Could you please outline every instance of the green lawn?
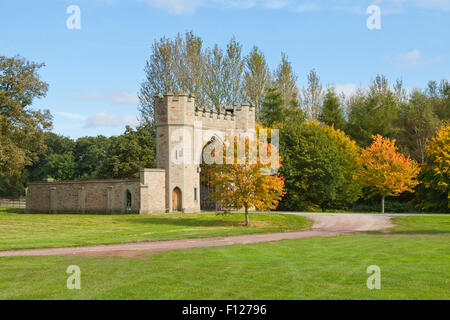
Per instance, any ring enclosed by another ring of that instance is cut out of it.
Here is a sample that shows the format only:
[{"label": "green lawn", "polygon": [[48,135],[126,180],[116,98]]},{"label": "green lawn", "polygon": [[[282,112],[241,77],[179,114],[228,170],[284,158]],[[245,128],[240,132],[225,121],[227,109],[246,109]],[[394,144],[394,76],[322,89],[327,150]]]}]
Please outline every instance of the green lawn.
[{"label": "green lawn", "polygon": [[126,215],[30,215],[21,213],[20,209],[0,209],[0,250],[35,248],[62,247],[102,244],[110,244],[139,241],[220,236],[257,233],[301,230],[310,226],[313,222],[303,217],[272,214],[250,214],[251,228],[244,227],[244,214],[218,215],[211,213],[152,215],[150,216]]},{"label": "green lawn", "polygon": [[[395,222],[399,225],[389,234],[375,232],[346,236],[289,240],[279,242],[165,252],[142,258],[131,259],[123,258],[41,257],[0,258],[0,299],[450,299],[450,217],[428,217],[396,217]],[[82,289],[73,291],[66,289],[66,268],[70,265],[79,265],[82,273]],[[368,290],[366,286],[366,267],[377,264],[381,269],[381,290]]]}]

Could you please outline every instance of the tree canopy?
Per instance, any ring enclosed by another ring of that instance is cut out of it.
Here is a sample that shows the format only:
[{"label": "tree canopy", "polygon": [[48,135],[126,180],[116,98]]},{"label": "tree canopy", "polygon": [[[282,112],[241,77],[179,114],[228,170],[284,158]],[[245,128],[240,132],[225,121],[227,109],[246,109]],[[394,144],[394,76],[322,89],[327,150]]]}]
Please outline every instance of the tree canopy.
[{"label": "tree canopy", "polygon": [[35,159],[39,150],[45,147],[44,142],[44,132],[50,129],[52,124],[52,118],[48,110],[36,110],[31,107],[34,100],[45,97],[48,89],[48,84],[40,80],[38,72],[44,65],[28,61],[26,59],[19,57],[8,58],[4,56],[0,56],[0,174],[3,176],[18,176],[26,165],[29,165],[33,159]]}]

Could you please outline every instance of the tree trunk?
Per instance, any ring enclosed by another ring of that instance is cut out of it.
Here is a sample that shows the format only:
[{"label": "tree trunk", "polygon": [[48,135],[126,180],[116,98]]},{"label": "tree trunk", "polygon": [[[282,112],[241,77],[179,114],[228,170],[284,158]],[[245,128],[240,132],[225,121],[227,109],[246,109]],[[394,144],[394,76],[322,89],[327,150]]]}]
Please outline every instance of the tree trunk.
[{"label": "tree trunk", "polygon": [[246,225],[248,227],[250,225],[248,211],[248,206],[246,203],[245,207],[245,211]]},{"label": "tree trunk", "polygon": [[386,197],[382,196],[381,203],[381,212],[384,213],[385,213],[385,198]]}]

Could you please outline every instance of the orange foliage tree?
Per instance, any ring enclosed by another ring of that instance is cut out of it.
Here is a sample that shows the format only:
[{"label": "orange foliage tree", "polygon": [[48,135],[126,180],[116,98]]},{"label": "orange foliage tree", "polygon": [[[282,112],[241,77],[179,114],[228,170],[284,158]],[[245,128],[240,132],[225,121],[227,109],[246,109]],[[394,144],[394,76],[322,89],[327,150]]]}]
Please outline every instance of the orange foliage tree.
[{"label": "orange foliage tree", "polygon": [[372,136],[373,140],[371,145],[363,150],[359,160],[363,168],[359,174],[359,179],[364,187],[368,188],[370,195],[380,195],[382,199],[381,206],[384,214],[384,200],[386,196],[397,196],[406,191],[414,192],[414,188],[418,183],[416,178],[420,171],[419,167],[415,161],[397,152],[398,148],[395,145],[395,140],[384,138],[380,135]]},{"label": "orange foliage tree", "polygon": [[[210,184],[214,190],[209,196],[214,200],[219,202],[223,208],[245,209],[245,221],[246,227],[250,225],[249,217],[248,213],[250,208],[254,207],[262,211],[275,209],[285,193],[284,188],[284,181],[277,169],[273,167],[273,163],[263,164],[258,157],[253,164],[248,155],[251,147],[246,139],[246,155],[245,160],[242,164],[237,161],[236,147],[234,151],[234,164],[228,164],[214,164],[210,166],[209,171]],[[268,155],[271,156],[271,152],[276,152],[272,144],[268,144]],[[276,169],[277,173],[273,173],[272,169]],[[281,164],[280,157],[278,163]]]}]

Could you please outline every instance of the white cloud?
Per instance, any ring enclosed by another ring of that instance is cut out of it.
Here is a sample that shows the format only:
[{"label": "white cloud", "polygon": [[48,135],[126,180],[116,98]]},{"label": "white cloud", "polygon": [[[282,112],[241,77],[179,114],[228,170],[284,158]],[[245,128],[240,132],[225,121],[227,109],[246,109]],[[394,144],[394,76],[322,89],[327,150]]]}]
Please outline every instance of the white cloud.
[{"label": "white cloud", "polygon": [[360,87],[360,86],[357,85],[352,83],[349,83],[345,84],[339,84],[331,86],[335,89],[335,92],[339,95],[342,93],[347,97],[352,95],[355,94]]},{"label": "white cloud", "polygon": [[223,0],[221,1],[217,1],[219,5],[229,8],[245,9],[249,9],[255,7],[257,4],[257,0]]},{"label": "white cloud", "polygon": [[121,119],[118,115],[106,113],[107,112],[102,112],[95,115],[91,116],[86,119],[85,128],[109,127],[113,127],[120,126],[122,123]]},{"label": "white cloud", "polygon": [[319,4],[310,2],[312,3],[300,3],[300,4],[296,6],[295,10],[302,13],[307,12],[316,12],[321,10],[321,8]]},{"label": "white cloud", "polygon": [[87,117],[82,115],[73,113],[65,112],[55,112],[55,114],[60,116],[66,118],[74,120],[80,120],[82,121],[86,120]]},{"label": "white cloud", "polygon": [[396,56],[391,62],[397,66],[403,68],[411,68],[423,66],[428,64],[435,63],[442,61],[446,56],[437,56],[426,58],[424,54],[418,49],[413,50],[406,53],[401,53]]},{"label": "white cloud", "polygon": [[86,116],[79,114],[67,112],[55,112],[55,114],[64,118],[79,121],[79,123],[84,125],[82,126],[85,128],[114,127],[123,127],[127,125],[134,126],[140,125],[138,120],[136,116],[132,115],[128,115],[122,116],[115,114],[105,112],[101,112],[90,116]]},{"label": "white cloud", "polygon": [[432,9],[436,9],[446,11],[450,11],[450,0],[416,0],[417,4],[422,7]]},{"label": "white cloud", "polygon": [[137,94],[124,91],[113,91],[106,94],[107,99],[112,102],[118,104],[132,105],[136,105],[139,104],[139,100]]},{"label": "white cloud", "polygon": [[425,65],[426,63],[424,56],[421,51],[420,51],[416,49],[409,52],[403,54],[403,53],[397,55],[395,59],[395,61],[398,66],[405,67],[416,67]]},{"label": "white cloud", "polygon": [[179,15],[181,14],[185,14],[189,15],[195,13],[197,9],[205,4],[203,0],[146,0],[151,6],[167,10],[169,14],[175,14]]},{"label": "white cloud", "polygon": [[413,0],[409,1],[405,0],[376,0],[376,4],[380,5],[384,14],[395,13],[399,13],[403,12],[407,9],[414,8],[426,9],[435,10],[446,11],[450,11],[450,0]]},{"label": "white cloud", "polygon": [[268,9],[281,9],[288,6],[289,5],[289,1],[283,0],[266,0],[265,2],[264,0],[263,6]]},{"label": "white cloud", "polygon": [[423,66],[432,63],[441,62],[444,58],[444,56],[438,56],[427,58],[424,55],[419,49],[415,49],[411,51],[406,53],[400,53],[393,59],[393,63],[399,67],[406,68],[410,68]]},{"label": "white cloud", "polygon": [[81,92],[70,94],[69,96],[74,99],[82,101],[98,101],[105,100],[115,104],[128,105],[132,105],[134,106],[139,104],[139,100],[137,94],[129,92],[122,90],[112,90],[107,92],[99,93],[79,93]]},{"label": "white cloud", "polygon": [[194,14],[200,7],[219,7],[235,9],[241,9],[262,8],[270,10],[277,10],[285,8],[294,8],[297,1],[293,0],[208,0],[145,0],[150,6],[166,10],[169,14],[186,15]]},{"label": "white cloud", "polygon": [[118,115],[105,112],[101,112],[91,116],[87,117],[84,127],[87,128],[110,127],[119,127],[127,125],[135,126],[138,125],[138,121],[135,116],[128,115],[123,117]]},{"label": "white cloud", "polygon": [[[242,9],[263,8],[269,10],[274,10],[285,9],[302,13],[309,12],[314,12],[323,10],[334,11],[338,11],[347,13],[364,15],[366,7],[362,4],[345,0],[328,1],[322,0],[222,0],[139,0],[144,1],[153,7],[165,10],[170,14],[185,15],[193,15],[199,8],[206,7],[215,8],[213,7],[225,8]],[[428,9],[450,11],[450,0],[413,0],[409,1],[403,0],[373,0],[373,2],[381,7],[383,14],[391,14],[400,13],[410,8],[424,8]],[[102,0],[106,2],[111,0]]]}]

